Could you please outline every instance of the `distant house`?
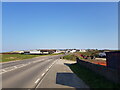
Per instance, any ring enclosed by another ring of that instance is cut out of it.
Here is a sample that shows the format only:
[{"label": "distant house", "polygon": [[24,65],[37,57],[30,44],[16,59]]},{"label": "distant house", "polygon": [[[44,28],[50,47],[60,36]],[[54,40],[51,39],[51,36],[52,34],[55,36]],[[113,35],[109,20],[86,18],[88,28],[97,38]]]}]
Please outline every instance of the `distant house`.
[{"label": "distant house", "polygon": [[33,51],[28,52],[31,54],[43,54],[39,51],[35,50]]},{"label": "distant house", "polygon": [[80,52],[86,52],[86,50],[84,49],[80,49],[79,53]]},{"label": "distant house", "polygon": [[30,54],[30,51],[24,51],[23,55],[24,54]]},{"label": "distant house", "polygon": [[51,49],[43,49],[39,51],[43,52],[41,53],[44,54],[51,54],[57,51],[53,49],[49,50]]},{"label": "distant house", "polygon": [[71,51],[69,50],[64,51],[67,53],[68,53]]},{"label": "distant house", "polygon": [[73,53],[77,51],[76,50],[72,50],[69,52]]},{"label": "distant house", "polygon": [[32,50],[24,51],[24,54],[40,54],[43,55],[41,54],[45,55],[46,54],[59,53],[66,52],[64,51],[52,49],[35,49],[37,50]]},{"label": "distant house", "polygon": [[57,50],[53,53],[61,53],[61,51],[59,50]]}]

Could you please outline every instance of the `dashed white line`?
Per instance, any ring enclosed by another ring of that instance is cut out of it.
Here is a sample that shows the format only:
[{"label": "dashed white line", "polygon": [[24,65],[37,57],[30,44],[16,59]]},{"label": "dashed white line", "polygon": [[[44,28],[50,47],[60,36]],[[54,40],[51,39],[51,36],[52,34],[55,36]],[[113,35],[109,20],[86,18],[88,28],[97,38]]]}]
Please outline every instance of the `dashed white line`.
[{"label": "dashed white line", "polygon": [[46,73],[48,70],[50,69],[46,69]]},{"label": "dashed white line", "polygon": [[38,79],[34,82],[37,83],[39,83],[37,82],[41,79]]},{"label": "dashed white line", "polygon": [[6,70],[2,69],[3,72],[6,72]]},{"label": "dashed white line", "polygon": [[14,69],[9,69],[11,70],[7,70],[7,73],[9,71],[16,70]]},{"label": "dashed white line", "polygon": [[46,73],[44,73],[40,76],[42,76]]},{"label": "dashed white line", "polygon": [[49,66],[49,70],[51,67],[52,66]]},{"label": "dashed white line", "polygon": [[[26,63],[28,64],[23,64],[15,66],[8,68],[7,68],[0,70],[1,71],[3,72],[0,72],[0,74],[2,74],[9,71],[15,70],[15,69],[23,67],[28,65],[32,63],[35,63],[40,61],[44,61],[46,59],[44,59],[40,60],[31,62]],[[46,71],[46,72],[53,66],[56,61],[54,61],[50,67],[49,65],[49,67]],[[5,69],[9,69],[10,70],[5,70]],[[45,73],[42,74],[42,75],[43,76]],[[52,59],[48,60],[49,61]],[[14,69],[11,69],[12,68]]]},{"label": "dashed white line", "polygon": [[14,68],[19,68],[16,66],[14,66]]},{"label": "dashed white line", "polygon": [[[36,87],[37,89],[38,87],[42,82],[45,77],[45,75],[40,81]],[[53,65],[52,65],[50,66],[49,67],[46,71],[50,69]],[[56,60],[56,61],[55,60],[53,64],[55,64],[55,62],[59,60]],[[42,75],[43,76],[45,73],[42,74]],[[46,74],[47,76],[47,73]],[[35,90],[36,90],[36,89],[35,88]]]}]

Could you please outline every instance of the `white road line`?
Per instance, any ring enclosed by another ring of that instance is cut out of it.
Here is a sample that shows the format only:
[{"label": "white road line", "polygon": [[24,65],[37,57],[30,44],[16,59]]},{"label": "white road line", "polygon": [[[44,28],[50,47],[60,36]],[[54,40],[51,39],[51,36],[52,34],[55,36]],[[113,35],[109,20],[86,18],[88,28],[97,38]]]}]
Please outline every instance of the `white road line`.
[{"label": "white road line", "polygon": [[19,68],[24,67],[26,65],[22,64],[17,67]]},{"label": "white road line", "polygon": [[50,67],[49,68],[50,70]]},{"label": "white road line", "polygon": [[26,66],[28,64],[23,64],[23,66]]},{"label": "white road line", "polygon": [[[45,77],[45,75],[40,81],[36,87],[36,89],[35,90],[37,89],[40,84],[41,84]],[[50,68],[54,65],[51,65],[48,70],[50,70]],[[57,59],[54,63],[55,65],[55,62],[59,61]],[[46,76],[48,74],[46,71]],[[42,74],[42,76],[43,76],[43,75]]]},{"label": "white road line", "polygon": [[[3,73],[11,71],[16,69],[19,68],[26,66],[32,63],[35,63],[40,61],[44,61],[45,59],[40,60],[31,62],[26,63],[28,64],[23,64],[11,67],[0,70],[1,71],[3,72],[0,72],[0,74],[4,74]],[[48,69],[47,68],[46,72],[53,66],[56,61],[55,61],[51,64],[53,65],[50,65]],[[44,76],[46,74],[44,73],[40,76]],[[10,70],[5,70],[5,69],[9,69]],[[48,60],[49,61],[52,59]],[[14,69],[11,69],[12,68]]]},{"label": "white road line", "polygon": [[40,76],[42,76],[46,73],[44,73]]},{"label": "white road line", "polygon": [[46,69],[46,73],[48,70],[50,69]]},{"label": "white road line", "polygon": [[17,67],[19,68],[24,67],[22,64],[21,66]]},{"label": "white road line", "polygon": [[6,70],[2,69],[3,72],[6,72]]},{"label": "white road line", "polygon": [[14,68],[19,68],[16,66],[14,66]]},{"label": "white road line", "polygon": [[7,73],[9,71],[16,70],[14,69],[10,69],[12,70],[7,70]]},{"label": "white road line", "polygon": [[31,64],[31,62],[28,63]]},{"label": "white road line", "polygon": [[37,82],[41,79],[38,79],[34,82],[37,83],[39,83]]}]

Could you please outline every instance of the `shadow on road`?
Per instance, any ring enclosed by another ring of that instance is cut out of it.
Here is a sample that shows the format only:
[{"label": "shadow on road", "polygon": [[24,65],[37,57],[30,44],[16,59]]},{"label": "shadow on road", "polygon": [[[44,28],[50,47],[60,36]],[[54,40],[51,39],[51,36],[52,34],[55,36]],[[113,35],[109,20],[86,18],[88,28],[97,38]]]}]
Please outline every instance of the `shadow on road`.
[{"label": "shadow on road", "polygon": [[[64,72],[60,72],[56,73],[56,84],[64,85],[65,86],[69,87],[74,90],[78,90],[87,89],[89,90],[87,85],[78,77],[77,77],[75,73],[71,71],[70,66],[76,63],[64,63],[65,66],[69,67],[68,72],[66,69]],[[61,66],[61,68],[62,68],[62,67]],[[69,69],[70,69],[70,70],[69,71]]]},{"label": "shadow on road", "polygon": [[72,64],[66,63],[64,63],[64,65],[69,66]]},{"label": "shadow on road", "polygon": [[76,88],[80,88],[80,84],[79,83],[76,79],[76,77],[74,73],[68,73],[65,72],[61,73],[57,73],[56,78],[56,84],[66,85],[67,86]]}]

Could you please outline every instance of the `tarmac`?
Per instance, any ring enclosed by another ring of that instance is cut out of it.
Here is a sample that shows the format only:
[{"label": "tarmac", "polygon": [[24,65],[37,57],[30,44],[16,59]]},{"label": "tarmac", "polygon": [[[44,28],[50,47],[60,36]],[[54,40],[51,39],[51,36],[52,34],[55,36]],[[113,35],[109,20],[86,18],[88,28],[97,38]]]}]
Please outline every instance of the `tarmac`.
[{"label": "tarmac", "polygon": [[74,88],[72,89],[81,88],[88,88],[89,90],[89,86],[85,84],[85,82],[81,79],[77,77],[77,75],[72,72],[68,65],[71,64],[76,63],[76,61],[72,61],[60,59],[58,59],[48,72],[39,83],[36,88]]}]

